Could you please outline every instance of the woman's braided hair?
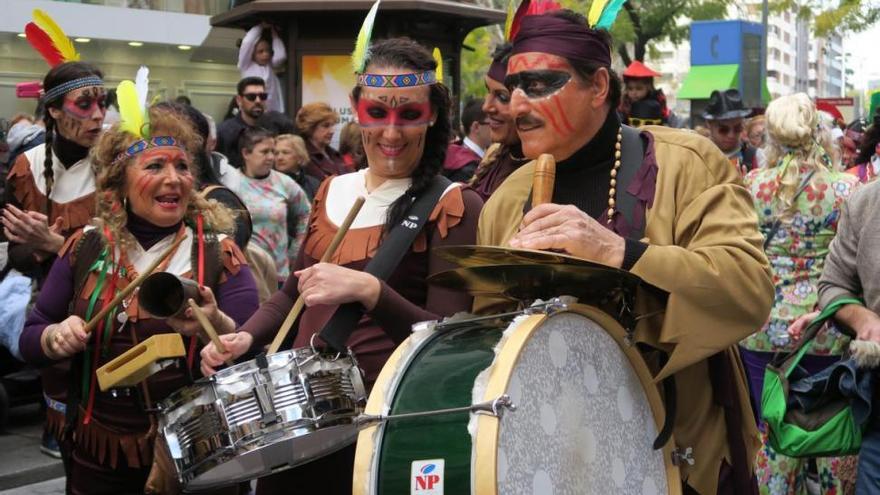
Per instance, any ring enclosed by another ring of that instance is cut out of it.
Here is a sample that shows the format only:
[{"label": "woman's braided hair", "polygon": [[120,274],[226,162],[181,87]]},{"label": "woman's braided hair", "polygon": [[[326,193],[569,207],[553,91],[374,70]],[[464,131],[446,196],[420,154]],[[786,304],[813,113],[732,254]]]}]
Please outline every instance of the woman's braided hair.
[{"label": "woman's braided hair", "polygon": [[[452,130],[450,115],[451,103],[448,89],[441,83],[430,84],[430,101],[436,116],[436,122],[426,132],[424,151],[419,164],[413,171],[411,177],[412,183],[408,190],[392,204],[388,211],[383,232],[388,232],[395,225],[403,220],[407,210],[414,200],[428,188],[435,177],[441,172]],[[408,38],[403,37],[379,41],[371,45],[366,65],[367,72],[381,68],[392,68],[399,69],[403,72],[417,72],[435,70],[437,65],[430,52],[420,44]],[[352,92],[352,98],[356,103],[360,97],[361,87],[356,86]]]},{"label": "woman's braided hair", "polygon": [[[57,109],[62,106],[64,99],[64,94],[51,100],[43,102],[43,118],[45,125],[45,152],[43,176],[45,183],[45,194],[47,202],[47,214],[51,219],[51,202],[49,198],[54,183],[53,162],[53,144],[57,127],[55,120],[51,115],[49,109],[53,108]],[[77,79],[90,76],[95,76],[103,78],[102,72],[90,64],[83,62],[76,61],[62,63],[52,68],[45,76],[43,82],[43,88],[46,92],[64,83]]]}]

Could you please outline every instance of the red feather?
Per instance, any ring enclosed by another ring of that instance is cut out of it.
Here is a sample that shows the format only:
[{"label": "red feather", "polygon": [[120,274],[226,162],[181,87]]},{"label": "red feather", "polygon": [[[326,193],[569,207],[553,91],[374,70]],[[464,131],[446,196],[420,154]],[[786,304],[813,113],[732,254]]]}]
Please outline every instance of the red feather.
[{"label": "red feather", "polygon": [[523,0],[517,9],[512,20],[511,25],[508,42],[513,42],[515,39],[519,31],[522,19],[525,15],[531,4],[530,0]]},{"label": "red feather", "polygon": [[540,15],[549,12],[562,9],[562,6],[553,0],[537,0],[533,2],[530,0],[523,0],[517,9],[511,24],[510,33],[508,41],[512,42],[516,37],[520,29],[523,17],[533,15]]},{"label": "red feather", "polygon": [[552,0],[539,0],[530,4],[526,15],[540,15],[549,12],[562,9],[561,5]]},{"label": "red feather", "polygon": [[54,67],[59,64],[64,62],[64,58],[55,46],[50,37],[41,29],[32,22],[25,25],[25,33],[27,39],[34,49],[39,52],[50,66]]}]

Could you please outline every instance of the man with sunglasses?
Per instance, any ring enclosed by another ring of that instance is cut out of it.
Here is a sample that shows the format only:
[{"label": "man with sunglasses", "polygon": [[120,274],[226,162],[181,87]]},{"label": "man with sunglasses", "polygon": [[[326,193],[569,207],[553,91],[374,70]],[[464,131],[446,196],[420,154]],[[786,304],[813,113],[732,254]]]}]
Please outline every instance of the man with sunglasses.
[{"label": "man with sunglasses", "polygon": [[745,120],[752,112],[744,107],[740,93],[735,89],[722,90],[716,90],[712,92],[708,105],[702,116],[706,121],[710,134],[711,139],[727,157],[743,177],[751,170],[758,167],[757,150],[741,138],[745,124]]},{"label": "man with sunglasses", "polygon": [[242,159],[238,144],[239,138],[243,129],[256,127],[258,119],[265,113],[268,96],[263,78],[255,77],[247,77],[240,80],[237,85],[237,94],[235,98],[238,109],[237,115],[223,121],[217,128],[217,146],[216,150],[225,155],[231,164],[237,168],[242,168]]},{"label": "man with sunglasses", "polygon": [[[666,409],[672,420],[673,444],[685,494],[748,494],[757,489],[752,469],[760,437],[751,414],[747,384],[735,345],[765,322],[772,302],[772,287],[751,200],[739,177],[714,145],[695,134],[660,126],[646,126],[637,130],[621,124],[616,111],[621,97],[621,82],[611,68],[611,39],[607,31],[591,29],[581,15],[566,10],[523,18],[506,71],[505,84],[510,93],[510,106],[525,156],[534,159],[547,152],[558,162],[551,204],[530,205],[535,165],[532,161],[515,170],[486,202],[479,221],[478,242],[483,245],[556,251],[630,272],[645,281],[637,293],[633,337],[667,399]],[[502,310],[502,302],[480,298],[475,302],[476,310]]]}]

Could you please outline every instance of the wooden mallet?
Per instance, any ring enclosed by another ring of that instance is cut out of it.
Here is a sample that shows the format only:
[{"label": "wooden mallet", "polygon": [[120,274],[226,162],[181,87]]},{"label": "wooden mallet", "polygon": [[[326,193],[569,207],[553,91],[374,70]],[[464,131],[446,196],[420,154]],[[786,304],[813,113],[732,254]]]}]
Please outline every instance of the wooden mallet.
[{"label": "wooden mallet", "polygon": [[[330,244],[320,260],[321,263],[326,263],[330,261],[335,251],[349,229],[364,203],[365,197],[358,197],[348,213],[343,223],[338,229]],[[294,322],[301,312],[305,303],[302,295],[300,295],[284,321],[268,349],[267,355],[271,355],[277,352],[280,347],[287,336]]]},{"label": "wooden mallet", "polygon": [[541,204],[551,203],[553,196],[555,180],[556,164],[554,157],[549,154],[541,154],[537,160],[533,176],[532,198],[531,205],[533,208]]}]

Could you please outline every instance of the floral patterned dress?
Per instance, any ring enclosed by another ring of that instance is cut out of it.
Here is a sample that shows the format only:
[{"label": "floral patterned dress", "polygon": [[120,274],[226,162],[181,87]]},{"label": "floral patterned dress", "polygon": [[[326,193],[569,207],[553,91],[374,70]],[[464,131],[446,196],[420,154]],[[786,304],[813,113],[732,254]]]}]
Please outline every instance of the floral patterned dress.
[{"label": "floral patterned dress", "polygon": [[[822,272],[831,241],[836,233],[842,202],[852,194],[859,181],[853,175],[842,172],[817,171],[805,189],[799,196],[765,251],[772,268],[772,278],[775,288],[775,300],[768,320],[760,331],[742,341],[740,345],[750,351],[775,352],[791,350],[794,345],[787,332],[788,326],[800,316],[813,310],[817,303],[817,284]],[[746,176],[745,182],[752,195],[760,228],[765,237],[769,236],[774,223],[784,212],[784,206],[776,195],[784,167],[755,169]],[[841,355],[850,340],[833,328],[819,333],[810,353],[821,355]]]},{"label": "floral patterned dress", "polygon": [[[749,373],[753,399],[759,403],[764,369],[754,369],[757,363],[764,365],[775,352],[792,350],[795,344],[787,333],[787,327],[799,317],[813,310],[817,303],[817,286],[831,242],[837,230],[841,206],[859,185],[858,177],[842,172],[824,170],[815,172],[809,184],[799,196],[765,250],[772,268],[772,278],[775,289],[775,300],[768,320],[760,331],[742,341],[743,359]],[[790,458],[772,450],[764,430],[762,447],[757,454],[756,473],[760,494],[765,495],[794,495],[807,494],[809,459]],[[784,166],[752,170],[745,178],[745,183],[752,195],[760,228],[766,239],[770,234],[774,223],[786,210],[776,195],[785,170]],[[823,495],[838,495],[852,492],[853,457],[815,458],[817,477],[814,481]],[[833,328],[819,332],[810,353],[816,366],[847,349],[849,338]],[[801,169],[801,178],[808,171]],[[810,355],[803,362],[811,361]]]}]

